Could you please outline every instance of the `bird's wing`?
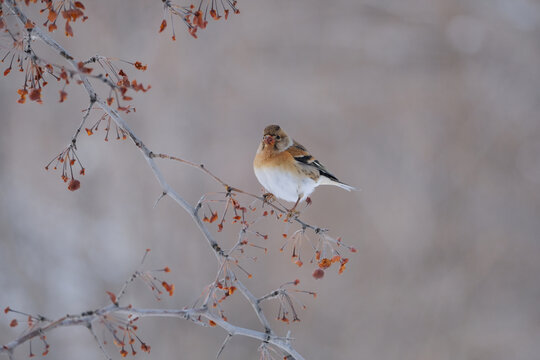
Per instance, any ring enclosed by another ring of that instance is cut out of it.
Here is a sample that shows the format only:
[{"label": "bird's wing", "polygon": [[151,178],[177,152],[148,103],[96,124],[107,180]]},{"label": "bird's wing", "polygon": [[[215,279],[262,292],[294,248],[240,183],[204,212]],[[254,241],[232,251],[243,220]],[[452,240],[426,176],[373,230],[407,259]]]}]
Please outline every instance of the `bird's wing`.
[{"label": "bird's wing", "polygon": [[324,176],[333,181],[339,182],[339,180],[332,174],[317,160],[308,152],[306,148],[297,142],[293,140],[293,145],[290,146],[286,151],[290,153],[297,162],[301,163],[319,171],[320,175]]}]

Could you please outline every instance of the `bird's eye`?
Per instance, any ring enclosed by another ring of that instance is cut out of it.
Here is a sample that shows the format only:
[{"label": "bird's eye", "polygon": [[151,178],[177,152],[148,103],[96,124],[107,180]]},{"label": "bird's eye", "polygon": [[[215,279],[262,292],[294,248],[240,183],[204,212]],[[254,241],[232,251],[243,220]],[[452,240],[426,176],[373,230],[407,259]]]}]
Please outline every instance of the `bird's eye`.
[{"label": "bird's eye", "polygon": [[278,134],[276,137],[277,140],[280,140],[281,138]]}]

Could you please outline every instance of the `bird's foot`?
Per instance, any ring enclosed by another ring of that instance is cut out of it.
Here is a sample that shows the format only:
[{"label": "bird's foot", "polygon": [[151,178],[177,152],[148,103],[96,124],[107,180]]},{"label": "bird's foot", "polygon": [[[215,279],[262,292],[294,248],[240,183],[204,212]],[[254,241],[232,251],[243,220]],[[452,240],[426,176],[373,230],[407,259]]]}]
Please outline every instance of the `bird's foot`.
[{"label": "bird's foot", "polygon": [[286,218],[287,221],[291,219],[297,218],[300,214],[300,211],[299,211],[294,208],[292,209],[287,211]]},{"label": "bird's foot", "polygon": [[293,209],[287,210],[287,214],[286,219],[287,221],[291,219],[292,218],[297,218],[300,214],[300,212],[296,210],[297,207],[301,200],[302,196],[299,196],[296,202],[292,208]]},{"label": "bird's foot", "polygon": [[308,206],[312,204],[312,201],[310,197],[307,197],[305,201],[306,201],[306,206]]},{"label": "bird's foot", "polygon": [[297,206],[299,202],[298,200],[293,207],[289,210],[287,210],[286,220],[290,220],[292,218],[296,218],[300,215],[300,211],[296,210]]},{"label": "bird's foot", "polygon": [[262,195],[264,204],[265,203],[267,203],[269,204],[276,200],[276,198],[273,194],[268,192]]}]

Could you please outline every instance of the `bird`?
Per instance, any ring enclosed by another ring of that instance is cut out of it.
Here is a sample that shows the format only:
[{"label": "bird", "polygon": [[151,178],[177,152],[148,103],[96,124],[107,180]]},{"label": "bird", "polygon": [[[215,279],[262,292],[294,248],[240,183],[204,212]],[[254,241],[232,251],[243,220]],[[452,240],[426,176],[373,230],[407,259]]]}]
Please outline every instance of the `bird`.
[{"label": "bird", "polygon": [[265,197],[273,195],[279,199],[289,202],[295,202],[295,206],[288,212],[293,213],[299,203],[307,199],[308,204],[312,201],[308,198],[318,185],[330,185],[337,186],[348,191],[356,190],[355,188],[342,182],[324,166],[302,145],[287,135],[285,131],[278,125],[270,125],[265,127],[262,140],[258,148],[253,162],[254,172],[259,182],[268,192]]}]

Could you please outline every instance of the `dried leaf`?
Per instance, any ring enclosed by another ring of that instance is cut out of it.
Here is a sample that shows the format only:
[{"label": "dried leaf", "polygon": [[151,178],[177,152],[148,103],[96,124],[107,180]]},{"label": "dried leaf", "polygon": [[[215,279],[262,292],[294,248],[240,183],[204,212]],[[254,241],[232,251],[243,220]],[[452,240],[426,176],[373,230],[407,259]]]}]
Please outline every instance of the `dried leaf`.
[{"label": "dried leaf", "polygon": [[146,352],[150,353],[150,351],[151,347],[148,345],[144,343],[141,343],[141,350]]},{"label": "dried leaf", "polygon": [[65,28],[65,34],[68,38],[69,36],[73,37],[73,32],[72,28],[69,23],[69,21],[66,21]]},{"label": "dried leaf", "polygon": [[319,264],[318,264],[321,269],[326,269],[331,266],[332,262],[331,260],[327,258],[324,258],[320,260]]},{"label": "dried leaf", "polygon": [[88,67],[85,67],[85,65],[82,61],[77,64],[78,66],[78,70],[83,73],[86,74],[87,74],[91,73],[93,69]]},{"label": "dried leaf", "polygon": [[165,19],[164,19],[161,24],[160,26],[159,33],[163,32],[167,25],[167,23]]},{"label": "dried leaf", "polygon": [[339,270],[339,274],[342,274],[345,269],[347,262],[348,264],[348,259],[346,258],[342,260],[341,265]]},{"label": "dried leaf", "polygon": [[60,90],[60,101],[59,101],[60,103],[64,102],[67,98],[68,93],[62,90]]},{"label": "dried leaf", "polygon": [[140,62],[138,61],[134,63],[135,68],[139,70],[145,71],[147,69],[147,65],[144,65]]},{"label": "dried leaf", "polygon": [[175,287],[174,284],[169,284],[163,280],[162,285],[169,294],[169,296],[172,296],[174,292]]},{"label": "dried leaf", "polygon": [[48,16],[48,20],[52,23],[54,23],[57,18],[57,14],[58,15],[54,10],[50,9],[49,12]]},{"label": "dried leaf", "polygon": [[116,304],[116,295],[113,293],[109,291],[106,291],[107,295],[108,294],[110,299],[113,304]]}]

